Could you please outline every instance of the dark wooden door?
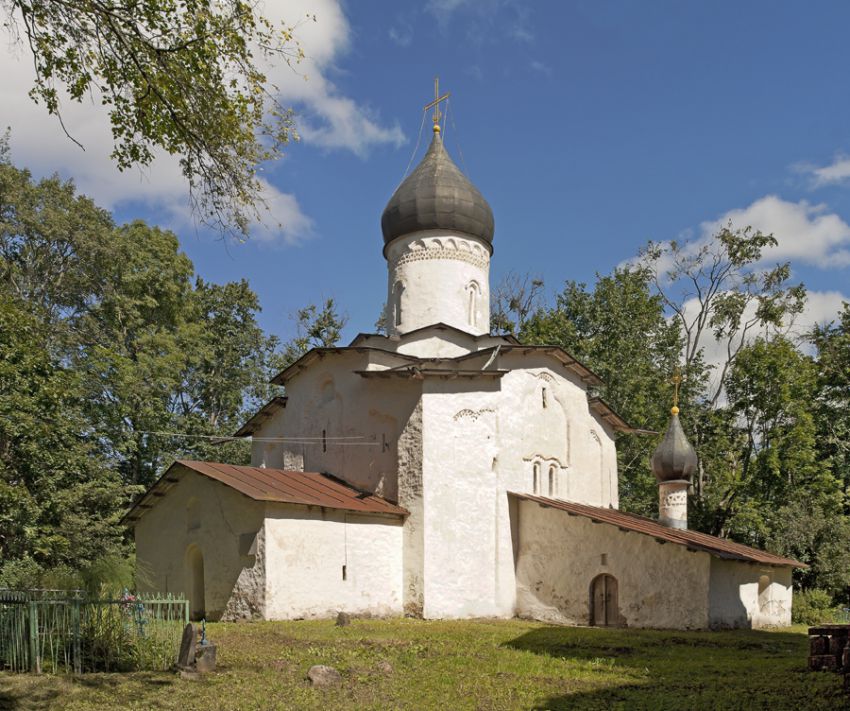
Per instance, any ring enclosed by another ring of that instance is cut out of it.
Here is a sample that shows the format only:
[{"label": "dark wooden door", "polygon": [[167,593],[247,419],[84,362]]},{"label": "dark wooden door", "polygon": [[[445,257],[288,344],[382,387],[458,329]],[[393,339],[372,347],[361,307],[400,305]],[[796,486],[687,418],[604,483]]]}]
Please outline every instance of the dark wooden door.
[{"label": "dark wooden door", "polygon": [[598,626],[616,625],[619,619],[618,606],[618,584],[615,577],[605,574],[598,576],[593,580],[591,594],[592,607],[591,616],[591,624]]}]

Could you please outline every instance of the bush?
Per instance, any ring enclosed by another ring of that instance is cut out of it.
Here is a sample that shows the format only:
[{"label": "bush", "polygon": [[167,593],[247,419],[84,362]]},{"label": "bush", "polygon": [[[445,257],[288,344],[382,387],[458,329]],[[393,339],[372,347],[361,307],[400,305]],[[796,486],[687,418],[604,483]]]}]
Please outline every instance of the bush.
[{"label": "bush", "polygon": [[794,592],[792,611],[792,622],[796,624],[814,625],[838,621],[841,612],[833,607],[833,601],[831,596],[827,591],[816,589]]}]

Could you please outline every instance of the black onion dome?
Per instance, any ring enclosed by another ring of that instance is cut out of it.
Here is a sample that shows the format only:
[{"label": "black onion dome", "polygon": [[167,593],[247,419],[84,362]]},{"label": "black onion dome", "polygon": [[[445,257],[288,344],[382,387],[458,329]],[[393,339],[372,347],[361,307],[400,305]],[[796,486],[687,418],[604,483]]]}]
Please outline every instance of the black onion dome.
[{"label": "black onion dome", "polygon": [[696,469],[698,462],[696,453],[687,438],[681,426],[677,412],[678,408],[675,408],[663,438],[653,454],[651,462],[652,470],[659,482],[678,480],[688,480]]},{"label": "black onion dome", "polygon": [[488,245],[492,244],[494,232],[494,220],[491,208],[479,191],[462,173],[450,158],[444,147],[439,133],[435,132],[431,145],[420,164],[401,184],[390,199],[382,215],[381,224],[385,246],[397,238],[417,231],[436,229],[463,233],[484,240]]}]

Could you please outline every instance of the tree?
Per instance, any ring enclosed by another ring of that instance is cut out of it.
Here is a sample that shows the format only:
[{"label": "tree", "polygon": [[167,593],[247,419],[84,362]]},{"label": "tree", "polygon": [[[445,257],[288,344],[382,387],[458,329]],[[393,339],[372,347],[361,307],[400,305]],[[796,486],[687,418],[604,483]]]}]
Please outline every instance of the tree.
[{"label": "tree", "polygon": [[247,0],[133,0],[0,0],[8,18],[5,24],[14,39],[31,50],[36,77],[29,96],[62,122],[62,97],[81,103],[90,96],[107,108],[114,138],[112,156],[120,170],[151,164],[158,149],[177,156],[189,186],[193,204],[203,221],[245,237],[262,201],[262,185],[256,174],[257,164],[280,156],[283,146],[295,136],[291,111],[279,105],[262,67],[270,61],[298,62],[303,55],[290,27],[273,25],[260,14],[256,4]]},{"label": "tree", "polygon": [[311,304],[299,310],[296,315],[297,327],[296,336],[284,345],[279,355],[274,358],[274,365],[277,370],[282,370],[313,348],[334,346],[338,343],[342,330],[347,322],[348,317],[337,312],[336,305],[333,297],[324,300],[320,306]]},{"label": "tree", "polygon": [[[816,348],[818,375],[817,411],[818,437],[821,447],[821,455],[828,463],[835,477],[842,482],[845,497],[850,496],[850,303],[845,302],[837,322],[815,327],[809,337]],[[850,498],[846,498],[845,506],[850,505]]]},{"label": "tree", "polygon": [[750,227],[735,230],[730,223],[706,241],[651,243],[641,252],[640,261],[652,276],[654,288],[679,325],[685,342],[682,355],[685,377],[689,376],[693,362],[701,358],[708,339],[715,339],[724,351],[708,401],[715,407],[721,399],[726,373],[743,347],[756,335],[782,332],[803,308],[807,294],[802,284],[790,285],[790,262],[764,270],[758,268],[766,248],[776,246],[778,240]]},{"label": "tree", "polygon": [[543,296],[544,281],[540,278],[532,277],[528,274],[521,276],[515,272],[510,271],[493,290],[491,297],[491,331],[498,333],[506,333],[515,334],[521,331],[529,317],[540,307]]},{"label": "tree", "polygon": [[96,436],[83,414],[84,390],[79,376],[51,354],[49,333],[44,323],[34,316],[26,303],[12,297],[0,287],[0,584],[10,576],[13,566],[22,564],[33,573],[63,565],[85,570],[101,557],[122,550],[122,530],[116,525],[119,513],[136,490],[125,488],[98,451]]}]

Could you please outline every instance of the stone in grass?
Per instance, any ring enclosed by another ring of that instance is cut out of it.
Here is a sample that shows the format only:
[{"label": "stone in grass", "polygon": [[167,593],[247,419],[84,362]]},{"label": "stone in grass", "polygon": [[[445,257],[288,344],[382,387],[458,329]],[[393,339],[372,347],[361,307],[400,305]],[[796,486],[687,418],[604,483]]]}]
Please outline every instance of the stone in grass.
[{"label": "stone in grass", "polygon": [[337,685],[341,682],[342,678],[340,673],[332,667],[324,665],[314,665],[308,671],[307,676],[313,687],[325,687]]},{"label": "stone in grass", "polygon": [[391,664],[386,660],[382,660],[377,663],[375,668],[378,673],[387,674],[393,674],[393,668]]},{"label": "stone in grass", "polygon": [[194,625],[188,622],[184,628],[177,664],[179,668],[183,669],[193,667],[195,660],[196,635]]},{"label": "stone in grass", "polygon": [[350,617],[346,612],[340,611],[337,616],[336,621],[336,626],[346,626],[350,625],[351,621]]},{"label": "stone in grass", "polygon": [[200,673],[205,673],[214,671],[216,667],[216,644],[206,644],[204,645],[198,645],[196,649],[196,656],[195,669]]}]

